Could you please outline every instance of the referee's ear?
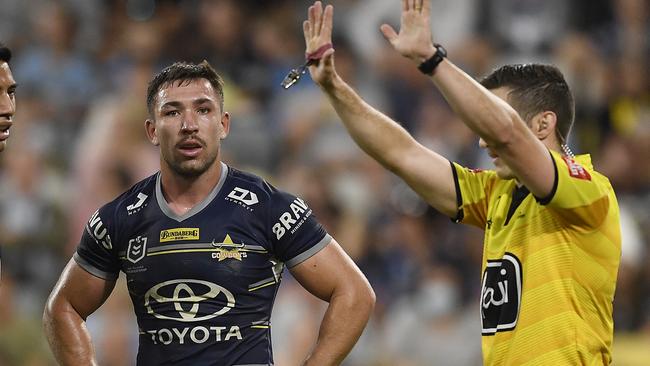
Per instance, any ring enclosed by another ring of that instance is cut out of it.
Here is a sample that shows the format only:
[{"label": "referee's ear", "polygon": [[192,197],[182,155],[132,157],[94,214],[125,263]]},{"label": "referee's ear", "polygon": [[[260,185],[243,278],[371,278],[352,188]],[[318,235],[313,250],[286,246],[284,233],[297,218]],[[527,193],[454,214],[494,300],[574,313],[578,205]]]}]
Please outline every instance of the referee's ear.
[{"label": "referee's ear", "polygon": [[530,127],[532,131],[537,137],[538,139],[543,141],[548,138],[552,138],[555,136],[555,132],[557,121],[557,117],[555,113],[551,111],[544,111],[533,117],[532,122]]},{"label": "referee's ear", "polygon": [[156,131],[155,122],[154,120],[150,119],[146,119],[145,124],[145,130],[147,137],[151,143],[155,146],[159,146],[159,142]]}]

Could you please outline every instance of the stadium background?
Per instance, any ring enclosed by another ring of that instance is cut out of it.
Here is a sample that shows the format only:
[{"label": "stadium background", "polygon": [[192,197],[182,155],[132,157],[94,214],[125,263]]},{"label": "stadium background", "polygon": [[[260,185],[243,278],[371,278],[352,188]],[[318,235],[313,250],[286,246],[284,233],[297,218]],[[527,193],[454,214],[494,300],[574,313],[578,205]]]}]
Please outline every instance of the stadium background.
[{"label": "stadium background", "polygon": [[[456,224],[432,211],[399,180],[362,154],[353,144],[330,107],[308,76],[288,92],[278,86],[287,70],[301,62],[304,50],[301,27],[308,1],[174,1],[0,0],[0,39],[15,51],[11,66],[18,84],[18,113],[6,153],[0,154],[0,241],[3,247],[2,286],[0,297],[0,365],[53,365],[39,324],[45,299],[73,250],[86,220],[97,207],[158,168],[157,150],[144,139],[145,83],[163,66],[177,60],[209,60],[227,81],[225,106],[232,116],[232,133],[225,143],[224,160],[232,165],[257,172],[285,190],[301,195],[370,279],[378,298],[375,315],[345,365],[480,365],[478,300],[482,233]],[[621,204],[624,249],[615,304],[615,365],[650,365],[650,188],[650,6],[645,0],[434,0],[432,6],[434,37],[448,48],[451,59],[475,77],[505,62],[553,62],[563,70],[576,96],[577,115],[570,145],[576,153],[592,152],[596,167],[611,178]],[[383,21],[399,24],[399,0],[334,1],[336,62],[339,70],[369,102],[402,123],[418,140],[449,158],[472,167],[491,167],[474,137],[451,112],[433,86],[412,65],[388,48],[377,27]],[[287,273],[272,318],[277,365],[297,365],[314,340],[324,305],[305,293]],[[127,292],[121,281],[110,300],[88,321],[101,365],[132,365],[136,351],[137,333]]]}]

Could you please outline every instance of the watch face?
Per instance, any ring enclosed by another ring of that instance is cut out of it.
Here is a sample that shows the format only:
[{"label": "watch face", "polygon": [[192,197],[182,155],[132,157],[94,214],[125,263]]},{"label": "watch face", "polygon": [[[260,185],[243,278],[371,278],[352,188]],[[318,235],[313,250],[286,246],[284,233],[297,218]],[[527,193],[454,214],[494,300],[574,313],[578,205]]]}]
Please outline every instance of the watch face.
[{"label": "watch face", "polygon": [[436,54],[440,55],[442,57],[447,57],[447,51],[442,45],[438,44],[434,44],[434,46],[437,50]]}]

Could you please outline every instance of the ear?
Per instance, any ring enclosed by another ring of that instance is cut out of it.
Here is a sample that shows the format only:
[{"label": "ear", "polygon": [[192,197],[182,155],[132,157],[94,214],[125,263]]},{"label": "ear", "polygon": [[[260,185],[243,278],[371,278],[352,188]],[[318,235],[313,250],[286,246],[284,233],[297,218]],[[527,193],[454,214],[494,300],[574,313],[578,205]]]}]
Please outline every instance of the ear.
[{"label": "ear", "polygon": [[228,136],[229,132],[230,124],[230,116],[228,112],[224,112],[222,115],[221,120],[221,125],[222,127],[219,133],[219,137],[220,139],[224,139]]},{"label": "ear", "polygon": [[148,138],[153,145],[158,146],[160,144],[158,139],[155,121],[151,119],[147,119],[145,122],[145,131]]},{"label": "ear", "polygon": [[557,117],[555,113],[551,111],[545,111],[540,113],[534,117],[532,123],[531,128],[533,132],[539,140],[543,141],[549,138],[555,139],[555,132],[557,121]]}]

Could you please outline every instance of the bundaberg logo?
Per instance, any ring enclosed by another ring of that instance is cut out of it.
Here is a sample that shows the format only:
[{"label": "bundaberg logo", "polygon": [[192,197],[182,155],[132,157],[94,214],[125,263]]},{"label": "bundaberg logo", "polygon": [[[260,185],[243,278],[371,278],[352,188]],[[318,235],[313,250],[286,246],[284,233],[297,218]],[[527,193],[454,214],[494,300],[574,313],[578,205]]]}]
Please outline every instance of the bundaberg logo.
[{"label": "bundaberg logo", "polygon": [[164,230],[160,232],[160,237],[159,242],[166,242],[184,240],[199,240],[199,228],[176,228]]},{"label": "bundaberg logo", "polygon": [[217,251],[212,254],[212,258],[222,261],[226,259],[234,259],[242,262],[242,259],[247,257],[247,253],[241,249],[245,248],[243,243],[239,244],[235,244],[228,233],[226,235],[222,242],[218,243],[213,240],[212,245],[216,247]]}]

